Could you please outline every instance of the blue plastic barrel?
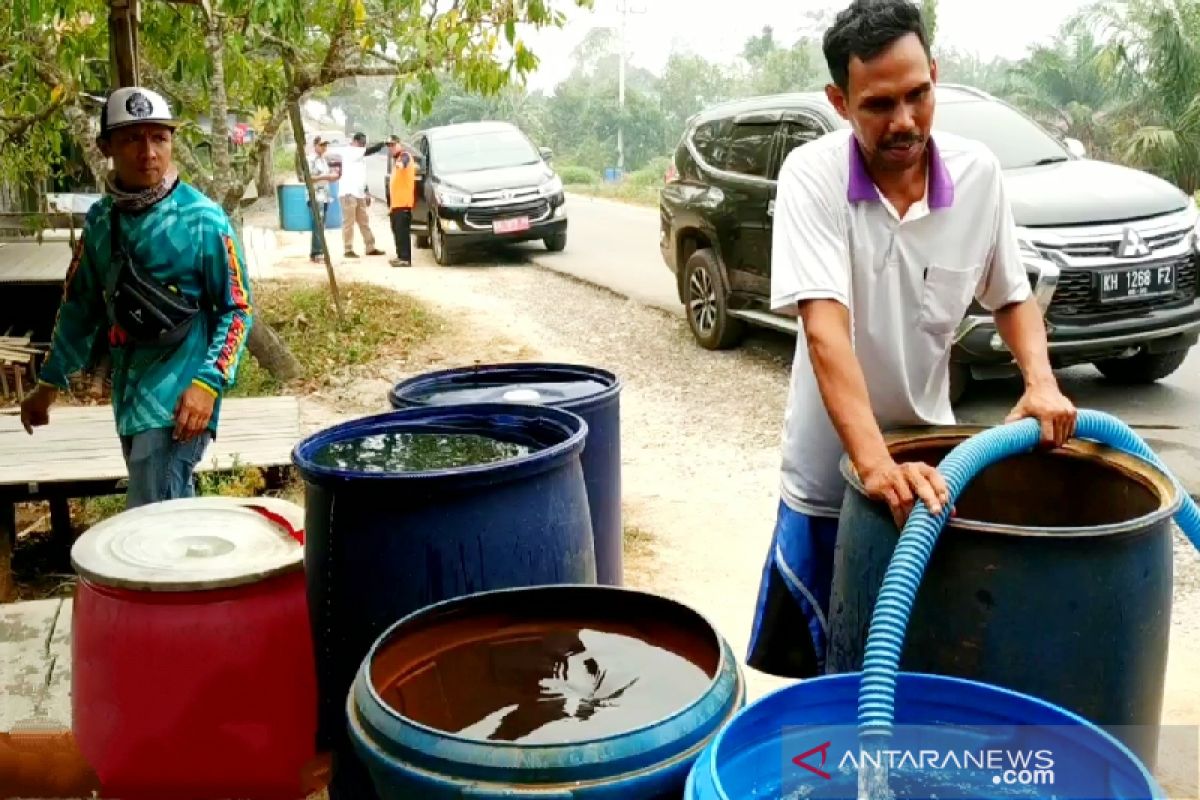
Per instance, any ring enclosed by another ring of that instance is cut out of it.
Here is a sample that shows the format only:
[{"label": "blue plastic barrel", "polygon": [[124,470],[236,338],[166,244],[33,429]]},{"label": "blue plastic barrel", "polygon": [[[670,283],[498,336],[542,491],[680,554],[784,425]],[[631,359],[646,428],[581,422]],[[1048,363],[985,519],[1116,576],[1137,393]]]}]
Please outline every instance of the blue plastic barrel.
[{"label": "blue plastic barrel", "polygon": [[582,460],[591,511],[596,550],[597,579],[600,584],[618,586],[623,584],[623,528],[621,514],[620,381],[614,373],[594,367],[554,363],[512,363],[474,366],[424,374],[397,384],[388,395],[393,408],[401,408],[484,402],[525,402],[568,410],[582,417],[588,423],[588,434]]},{"label": "blue plastic barrel", "polygon": [[329,185],[328,193],[330,201],[326,209],[325,224],[325,229],[338,229],[342,227],[343,217],[341,207],[338,197],[338,182],[334,182]]},{"label": "blue plastic barrel", "polygon": [[[1038,697],[1111,729],[1147,766],[1155,767],[1165,686],[1173,586],[1172,517],[1180,506],[1181,494],[1168,476],[1147,462],[1109,447],[1074,440],[1058,450],[1014,455],[985,469],[972,479],[956,502],[956,515],[943,530],[924,573],[907,626],[900,669],[971,679]],[[840,465],[848,484],[841,512],[831,592],[827,672],[836,673],[862,671],[870,625],[882,584],[901,534],[885,504],[871,500],[847,458]],[[895,460],[941,464],[953,448],[988,429],[981,426],[936,426],[888,432],[889,448]],[[1040,635],[1030,639],[1031,619]]]},{"label": "blue plastic barrel", "polygon": [[[277,187],[277,199],[280,217],[280,225],[283,230],[294,231],[312,231],[313,218],[309,208],[308,188],[303,184],[282,184]],[[330,202],[326,210],[325,229],[338,229],[342,223],[342,213],[337,197],[337,183],[332,183],[329,189]]]},{"label": "blue plastic barrel", "polygon": [[[595,583],[594,547],[580,456],[588,430],[579,416],[559,409],[521,405],[483,404],[471,406],[407,409],[350,421],[314,434],[297,444],[292,457],[306,483],[306,572],[318,676],[318,747],[335,758],[331,797],[370,798],[363,771],[349,751],[344,704],[356,672],[375,640],[399,619],[435,602],[486,590],[563,583]],[[401,433],[475,434],[534,447],[530,454],[490,464],[425,472],[369,472],[321,466],[313,458],[329,444],[375,435]]]},{"label": "blue plastic barrel", "polygon": [[302,184],[282,184],[277,187],[277,199],[280,216],[280,224],[282,229],[288,231],[307,231],[312,229],[312,219],[308,206],[307,188]]},{"label": "blue plastic barrel", "polygon": [[[681,797],[692,761],[744,704],[745,692],[741,672],[727,641],[695,610],[656,595],[608,586],[550,586],[483,593],[442,603],[405,618],[380,637],[359,670],[348,706],[353,742],[383,800],[456,800],[467,797],[483,800],[642,800]],[[589,694],[573,707],[556,690],[569,683]],[[525,700],[510,704],[510,691]],[[633,643],[627,650],[612,643]]]},{"label": "blue plastic barrel", "polygon": [[810,679],[776,691],[745,708],[715,738],[696,761],[687,781],[685,800],[751,800],[755,798],[857,798],[857,768],[866,758],[889,765],[888,783],[896,798],[935,796],[947,800],[1014,797],[1103,798],[1160,798],[1165,796],[1143,764],[1119,741],[1083,718],[1031,696],[964,679],[903,672],[898,677],[894,736],[867,758],[861,753],[857,724],[860,672]]}]

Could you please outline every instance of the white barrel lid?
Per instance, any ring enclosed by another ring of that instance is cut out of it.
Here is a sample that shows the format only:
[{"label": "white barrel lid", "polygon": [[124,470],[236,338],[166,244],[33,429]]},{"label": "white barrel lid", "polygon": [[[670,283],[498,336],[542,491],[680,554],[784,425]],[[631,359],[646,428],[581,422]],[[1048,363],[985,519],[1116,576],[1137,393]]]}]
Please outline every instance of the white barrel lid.
[{"label": "white barrel lid", "polygon": [[303,568],[303,546],[294,533],[304,528],[304,509],[286,501],[270,498],[203,497],[165,501],[134,508],[99,523],[80,535],[71,550],[72,566],[87,581],[106,586],[154,591],[195,591],[249,584],[275,575]]}]

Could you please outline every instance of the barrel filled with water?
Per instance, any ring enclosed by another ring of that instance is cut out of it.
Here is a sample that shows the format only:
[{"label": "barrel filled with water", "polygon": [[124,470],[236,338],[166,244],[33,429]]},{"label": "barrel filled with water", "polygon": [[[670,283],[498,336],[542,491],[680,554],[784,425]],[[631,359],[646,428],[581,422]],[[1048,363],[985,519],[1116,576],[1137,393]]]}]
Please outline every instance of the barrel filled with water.
[{"label": "barrel filled with water", "polygon": [[1043,700],[979,682],[945,676],[899,673],[896,685],[894,723],[890,736],[882,741],[861,738],[857,724],[861,672],[818,677],[780,689],[745,708],[713,740],[695,762],[686,786],[684,800],[1000,800],[1006,798],[1151,800],[1166,797],[1145,766],[1120,741],[1089,721]]},{"label": "barrel filled with water", "polygon": [[596,552],[598,583],[621,586],[623,579],[623,528],[621,518],[620,381],[613,373],[596,367],[553,363],[511,363],[472,366],[423,374],[397,384],[388,395],[392,406],[399,408],[494,402],[516,402],[550,406],[570,411],[582,417],[588,424],[587,440],[581,458],[589,499]]},{"label": "barrel filled with water", "polygon": [[373,796],[364,771],[350,752],[346,729],[346,698],[358,668],[375,640],[399,619],[438,601],[487,590],[533,585],[596,583],[596,570],[589,511],[580,458],[588,426],[570,412],[534,406],[483,404],[470,406],[407,409],[352,421],[317,433],[298,444],[292,457],[306,481],[307,543],[305,557],[319,688],[319,747],[334,754],[331,796],[359,799]]},{"label": "barrel filled with water", "polygon": [[548,586],[483,593],[442,603],[407,617],[381,636],[358,671],[348,711],[354,743],[383,800],[420,797],[424,800],[527,798],[539,800],[575,798],[678,799],[695,756],[745,702],[742,678],[733,652],[711,625],[691,609],[656,595],[605,586]]},{"label": "barrel filled with water", "polygon": [[[1103,446],[1073,441],[1064,449],[1013,456],[985,469],[968,484],[936,545],[915,599],[900,665],[902,670],[968,678],[1042,698],[1109,729],[1152,769],[1155,763],[1165,675],[1172,595],[1172,517],[1182,501],[1174,482],[1147,462]],[[828,672],[860,671],[876,599],[899,535],[886,504],[870,501],[850,464],[842,461],[848,486],[841,514],[830,605]],[[983,428],[963,426],[890,433],[889,448],[898,461],[920,461],[936,465],[951,449]]]}]

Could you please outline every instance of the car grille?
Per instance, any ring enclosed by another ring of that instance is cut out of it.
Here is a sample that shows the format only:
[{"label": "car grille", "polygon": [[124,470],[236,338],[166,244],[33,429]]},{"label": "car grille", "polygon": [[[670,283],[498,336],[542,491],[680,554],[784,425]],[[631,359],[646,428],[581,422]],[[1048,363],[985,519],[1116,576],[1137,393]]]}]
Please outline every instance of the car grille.
[{"label": "car grille", "polygon": [[[1056,249],[1068,256],[1081,258],[1096,257],[1106,257],[1113,258],[1117,257],[1120,244],[1120,239],[1089,242],[1076,242],[1068,244]],[[1144,236],[1145,243],[1154,251],[1178,245],[1187,235],[1187,230],[1179,230],[1155,235]]]},{"label": "car grille", "polygon": [[530,221],[536,223],[549,216],[551,210],[549,201],[543,197],[535,200],[500,206],[471,207],[466,214],[465,219],[468,224],[475,227],[486,228],[491,226],[494,221],[522,217],[529,217]]},{"label": "car grille", "polygon": [[1108,305],[1100,303],[1096,296],[1095,283],[1096,270],[1064,269],[1060,275],[1058,285],[1048,309],[1048,317],[1073,318],[1129,313],[1148,310],[1193,300],[1197,293],[1198,271],[1196,258],[1189,256],[1179,256],[1174,258],[1146,263],[1151,267],[1174,264],[1176,271],[1176,291],[1174,295]]}]

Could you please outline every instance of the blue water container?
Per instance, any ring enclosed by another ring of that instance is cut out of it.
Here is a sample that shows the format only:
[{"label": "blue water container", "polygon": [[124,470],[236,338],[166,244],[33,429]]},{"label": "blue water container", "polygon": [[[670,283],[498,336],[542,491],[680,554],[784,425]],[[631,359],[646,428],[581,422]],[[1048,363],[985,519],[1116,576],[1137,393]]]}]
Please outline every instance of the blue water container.
[{"label": "blue water container", "polygon": [[[433,603],[486,590],[546,584],[591,584],[595,582],[594,544],[580,458],[588,428],[580,416],[558,409],[523,405],[483,404],[473,406],[414,408],[354,420],[321,431],[299,442],[292,457],[306,483],[306,572],[317,665],[319,703],[318,748],[334,755],[331,797],[361,800],[372,796],[359,763],[350,752],[344,703],[358,669],[376,639],[399,619]],[[533,447],[529,454],[493,463],[427,472],[376,472],[334,468],[317,464],[313,457],[328,445],[374,435],[399,433],[474,434]]]},{"label": "blue water container", "polygon": [[688,779],[684,800],[745,800],[790,797],[856,800],[857,792],[856,768],[868,759],[888,765],[888,787],[896,798],[937,797],[949,800],[973,798],[1162,798],[1166,795],[1132,752],[1102,729],[1076,715],[1031,696],[964,679],[900,672],[897,685],[894,732],[888,742],[868,757],[861,754],[857,725],[860,672],[809,679],[776,691],[745,708],[715,738],[696,761]]},{"label": "blue water container", "polygon": [[277,187],[277,199],[280,217],[280,225],[283,230],[290,231],[310,231],[312,226],[312,219],[308,206],[307,188],[302,184],[282,184]]},{"label": "blue water container", "polygon": [[[442,603],[407,617],[382,635],[360,667],[347,707],[356,752],[370,770],[378,796],[388,800],[455,800],[466,797],[482,800],[643,800],[681,797],[691,764],[709,741],[744,705],[745,689],[738,663],[726,640],[696,611],[666,598],[613,586],[549,586],[483,593]],[[572,685],[587,694],[572,705]]]},{"label": "blue water container", "polygon": [[[309,208],[308,188],[303,184],[282,184],[277,187],[277,199],[280,217],[280,225],[283,230],[294,231],[312,231],[313,218]],[[337,183],[332,183],[329,189],[330,201],[326,211],[325,226],[326,230],[340,228],[342,223],[342,213],[337,197]]]},{"label": "blue water container", "polygon": [[329,186],[328,192],[330,201],[326,210],[325,223],[325,229],[340,229],[343,221],[342,209],[338,197],[338,182],[333,182]]},{"label": "blue water container", "polygon": [[465,367],[424,374],[397,384],[388,395],[393,408],[402,408],[485,402],[523,402],[568,410],[582,417],[588,424],[587,441],[581,458],[588,492],[596,550],[597,579],[600,584],[618,586],[623,584],[623,529],[621,511],[620,380],[611,372],[594,367],[553,363],[513,363]]}]

